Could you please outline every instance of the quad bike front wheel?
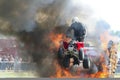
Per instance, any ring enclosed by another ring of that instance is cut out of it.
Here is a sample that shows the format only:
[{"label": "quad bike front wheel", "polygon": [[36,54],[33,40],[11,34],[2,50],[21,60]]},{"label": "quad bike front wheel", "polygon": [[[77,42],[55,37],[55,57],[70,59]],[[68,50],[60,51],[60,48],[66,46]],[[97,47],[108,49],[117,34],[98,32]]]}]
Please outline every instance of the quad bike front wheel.
[{"label": "quad bike front wheel", "polygon": [[62,63],[64,68],[69,68],[70,64],[70,57],[69,56],[65,56]]}]

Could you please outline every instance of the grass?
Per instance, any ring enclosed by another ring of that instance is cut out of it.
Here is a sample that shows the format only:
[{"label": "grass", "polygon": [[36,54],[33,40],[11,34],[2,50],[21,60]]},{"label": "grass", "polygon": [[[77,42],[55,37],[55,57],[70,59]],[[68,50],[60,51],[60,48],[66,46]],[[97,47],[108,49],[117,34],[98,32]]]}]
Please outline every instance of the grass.
[{"label": "grass", "polygon": [[120,73],[117,73],[113,76],[116,78],[120,78]]},{"label": "grass", "polygon": [[27,72],[19,71],[21,72],[8,71],[0,71],[0,78],[37,78],[36,73],[34,72]]},{"label": "grass", "polygon": [[[0,78],[39,78],[37,77],[35,72],[29,72],[31,71],[27,72],[19,71],[21,72],[8,71],[0,71]],[[114,76],[114,78],[120,78],[120,73],[116,73]]]}]

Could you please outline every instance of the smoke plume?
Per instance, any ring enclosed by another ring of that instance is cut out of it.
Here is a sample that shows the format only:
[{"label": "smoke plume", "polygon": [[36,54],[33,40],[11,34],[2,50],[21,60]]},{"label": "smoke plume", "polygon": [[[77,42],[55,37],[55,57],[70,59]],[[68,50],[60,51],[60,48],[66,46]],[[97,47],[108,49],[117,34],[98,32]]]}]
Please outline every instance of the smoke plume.
[{"label": "smoke plume", "polygon": [[[54,73],[54,67],[52,67],[54,58],[56,57],[55,53],[57,52],[53,50],[50,50],[51,42],[49,38],[49,34],[52,32],[56,33],[54,34],[60,33],[64,33],[70,24],[72,22],[70,22],[72,17],[77,16],[79,17],[81,22],[86,25],[88,26],[92,24],[93,22],[91,17],[92,15],[92,10],[80,4],[80,6],[75,6],[77,5],[73,4],[71,0],[12,0],[8,2],[7,0],[0,0],[0,26],[1,24],[0,29],[1,34],[10,35],[15,35],[24,45],[25,51],[26,49],[26,54],[32,57],[34,63],[35,62],[37,64],[37,68],[38,74],[40,77],[48,77],[52,74]],[[88,34],[91,28],[92,27],[87,27],[88,31]]]}]

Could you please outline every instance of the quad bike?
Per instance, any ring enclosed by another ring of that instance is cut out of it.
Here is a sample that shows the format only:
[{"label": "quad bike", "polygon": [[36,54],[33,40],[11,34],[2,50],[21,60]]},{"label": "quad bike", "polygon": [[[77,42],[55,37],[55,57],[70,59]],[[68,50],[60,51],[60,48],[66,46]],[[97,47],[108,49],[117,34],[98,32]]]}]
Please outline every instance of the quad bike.
[{"label": "quad bike", "polygon": [[73,60],[73,65],[78,65],[82,64],[82,66],[84,69],[88,69],[90,71],[88,72],[94,73],[98,71],[97,67],[96,66],[92,61],[87,54],[87,53],[89,50],[90,49],[91,51],[91,48],[87,47],[85,47],[85,43],[83,42],[78,42],[74,40],[72,40],[68,43],[63,41],[63,46],[59,48],[58,52],[58,56],[59,62],[60,63],[62,67],[67,68],[71,67],[70,66],[70,58],[73,58],[74,62]]}]

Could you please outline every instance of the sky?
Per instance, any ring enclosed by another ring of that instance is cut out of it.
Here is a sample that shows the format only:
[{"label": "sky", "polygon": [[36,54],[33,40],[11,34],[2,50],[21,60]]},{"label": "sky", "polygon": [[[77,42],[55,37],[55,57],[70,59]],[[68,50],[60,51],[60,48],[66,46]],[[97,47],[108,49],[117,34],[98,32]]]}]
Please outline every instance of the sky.
[{"label": "sky", "polygon": [[110,24],[111,28],[111,30],[117,31],[118,29],[120,32],[120,8],[119,10],[120,6],[119,3],[120,5],[120,0],[74,0],[74,3],[77,5],[81,5],[78,3],[81,3],[86,6],[90,6],[88,7],[92,9],[94,14],[92,15],[95,17],[99,19],[103,19]]}]

